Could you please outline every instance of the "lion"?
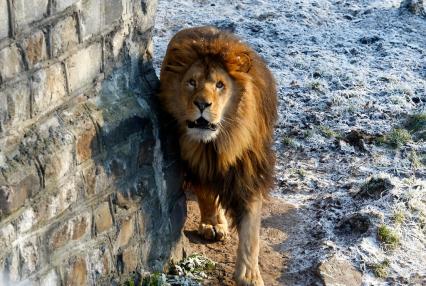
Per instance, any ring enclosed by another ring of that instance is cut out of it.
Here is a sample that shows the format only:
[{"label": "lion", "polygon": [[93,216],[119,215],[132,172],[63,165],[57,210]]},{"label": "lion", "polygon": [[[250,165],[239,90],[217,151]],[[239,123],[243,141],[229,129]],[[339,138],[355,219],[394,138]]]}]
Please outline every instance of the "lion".
[{"label": "lion", "polygon": [[238,233],[239,238],[234,278],[238,285],[264,285],[258,266],[260,224],[262,201],[272,188],[275,157],[272,149],[274,124],[277,116],[277,101],[275,80],[262,58],[252,49],[233,34],[210,26],[182,29],[171,40],[161,67],[159,98],[163,107],[177,121],[181,157],[186,166],[186,180],[192,187],[197,197],[201,215],[199,232],[205,239],[222,240],[227,236],[228,225],[225,213],[229,214]]}]

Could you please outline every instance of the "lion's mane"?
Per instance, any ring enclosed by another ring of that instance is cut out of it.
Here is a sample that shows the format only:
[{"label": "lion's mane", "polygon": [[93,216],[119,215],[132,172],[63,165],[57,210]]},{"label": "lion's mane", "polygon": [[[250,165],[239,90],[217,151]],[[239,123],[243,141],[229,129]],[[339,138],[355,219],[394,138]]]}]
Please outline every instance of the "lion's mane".
[{"label": "lion's mane", "polygon": [[238,223],[241,215],[248,207],[253,197],[261,195],[265,197],[272,186],[274,169],[274,154],[272,150],[273,130],[277,115],[276,111],[277,105],[276,89],[273,76],[260,56],[247,45],[231,33],[221,31],[213,27],[204,27],[184,30],[176,34],[169,44],[165,58],[162,65],[160,77],[160,99],[168,112],[177,118],[182,112],[174,106],[179,85],[186,70],[197,60],[220,62],[238,87],[238,92],[234,96],[238,97],[234,107],[235,112],[227,115],[224,125],[224,129],[213,141],[206,143],[198,142],[191,140],[185,134],[183,126],[180,135],[180,141],[181,155],[187,166],[188,179],[192,184],[209,186],[208,190],[215,193],[226,210],[231,213],[234,223]]}]

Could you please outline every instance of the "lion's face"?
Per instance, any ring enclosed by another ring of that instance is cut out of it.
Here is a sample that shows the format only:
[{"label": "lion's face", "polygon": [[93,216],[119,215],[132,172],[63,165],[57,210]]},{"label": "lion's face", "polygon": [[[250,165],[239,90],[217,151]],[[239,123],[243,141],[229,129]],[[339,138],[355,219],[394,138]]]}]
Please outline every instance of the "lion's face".
[{"label": "lion's face", "polygon": [[199,60],[190,66],[183,76],[180,85],[180,92],[178,101],[175,108],[178,108],[179,120],[184,129],[189,137],[197,141],[208,142],[215,139],[221,131],[226,120],[226,115],[235,103],[235,99],[233,95],[235,92],[235,84],[233,80],[222,66],[216,63],[211,63],[207,64],[203,61]]}]

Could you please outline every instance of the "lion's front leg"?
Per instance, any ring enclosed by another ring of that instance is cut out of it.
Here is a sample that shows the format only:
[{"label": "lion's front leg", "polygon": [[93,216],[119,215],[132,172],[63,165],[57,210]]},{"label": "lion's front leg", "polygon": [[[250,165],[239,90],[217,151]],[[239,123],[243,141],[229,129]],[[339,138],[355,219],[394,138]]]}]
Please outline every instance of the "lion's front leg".
[{"label": "lion's front leg", "polygon": [[228,224],[223,209],[220,205],[217,198],[211,193],[201,188],[196,188],[195,193],[197,197],[198,202],[201,216],[201,219],[198,231],[200,235],[204,238],[208,240],[217,240],[219,241],[225,239],[228,233]]},{"label": "lion's front leg", "polygon": [[260,273],[258,263],[260,237],[259,239],[261,215],[262,199],[258,198],[253,201],[243,215],[241,221],[238,226],[239,242],[237,253],[236,267],[234,276],[238,286],[263,286],[264,283]]}]

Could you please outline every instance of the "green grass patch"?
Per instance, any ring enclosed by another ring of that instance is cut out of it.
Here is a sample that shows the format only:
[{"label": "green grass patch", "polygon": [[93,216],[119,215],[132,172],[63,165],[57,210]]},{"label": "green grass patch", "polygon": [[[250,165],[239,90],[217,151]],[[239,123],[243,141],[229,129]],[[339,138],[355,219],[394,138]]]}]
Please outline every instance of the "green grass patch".
[{"label": "green grass patch", "polygon": [[415,140],[426,140],[426,113],[420,113],[418,114],[410,115],[404,125],[407,130],[409,130]]},{"label": "green grass patch", "polygon": [[339,138],[341,137],[339,133],[333,130],[329,127],[324,125],[320,125],[319,128],[320,132],[321,130],[322,135],[328,138]]},{"label": "green grass patch", "polygon": [[293,138],[290,137],[285,135],[286,136],[283,136],[282,142],[285,146],[294,147],[296,146],[296,144]]},{"label": "green grass patch", "polygon": [[376,277],[382,278],[382,279],[387,277],[389,273],[389,269],[390,263],[388,259],[386,259],[380,263],[375,264],[371,265],[371,267]]},{"label": "green grass patch", "polygon": [[415,150],[412,150],[409,155],[409,159],[414,170],[415,170],[419,169],[423,167],[423,164],[420,158],[417,154]]},{"label": "green grass patch", "polygon": [[378,229],[377,235],[380,242],[387,248],[391,250],[396,249],[400,244],[400,239],[398,235],[394,230],[390,228],[385,225],[381,225]]},{"label": "green grass patch", "polygon": [[322,91],[323,89],[323,84],[322,86],[321,82],[317,81],[314,81],[309,84],[309,85],[312,90],[318,91]]},{"label": "green grass patch", "polygon": [[314,134],[314,131],[309,129],[307,131],[306,129],[303,133],[303,137],[306,139],[307,138],[312,138]]},{"label": "green grass patch", "polygon": [[411,141],[411,134],[405,129],[400,128],[396,128],[387,134],[383,136],[378,137],[376,140],[377,143],[382,144],[388,145],[396,149],[401,147],[410,141]]},{"label": "green grass patch", "polygon": [[216,267],[215,262],[197,253],[195,253],[181,260],[179,263],[170,265],[170,274],[179,276],[184,277],[188,277],[196,281],[202,281],[208,277],[208,273],[213,271]]},{"label": "green grass patch", "polygon": [[155,272],[150,275],[143,278],[141,286],[159,286],[168,285],[166,281],[166,275],[160,272]]},{"label": "green grass patch", "polygon": [[407,120],[405,124],[405,126],[409,131],[414,132],[420,131],[426,129],[426,113],[420,113],[418,114],[410,115]]},{"label": "green grass patch", "polygon": [[397,224],[399,225],[404,223],[405,219],[406,219],[405,214],[402,210],[397,210],[399,211],[394,212],[393,217],[393,221]]}]

